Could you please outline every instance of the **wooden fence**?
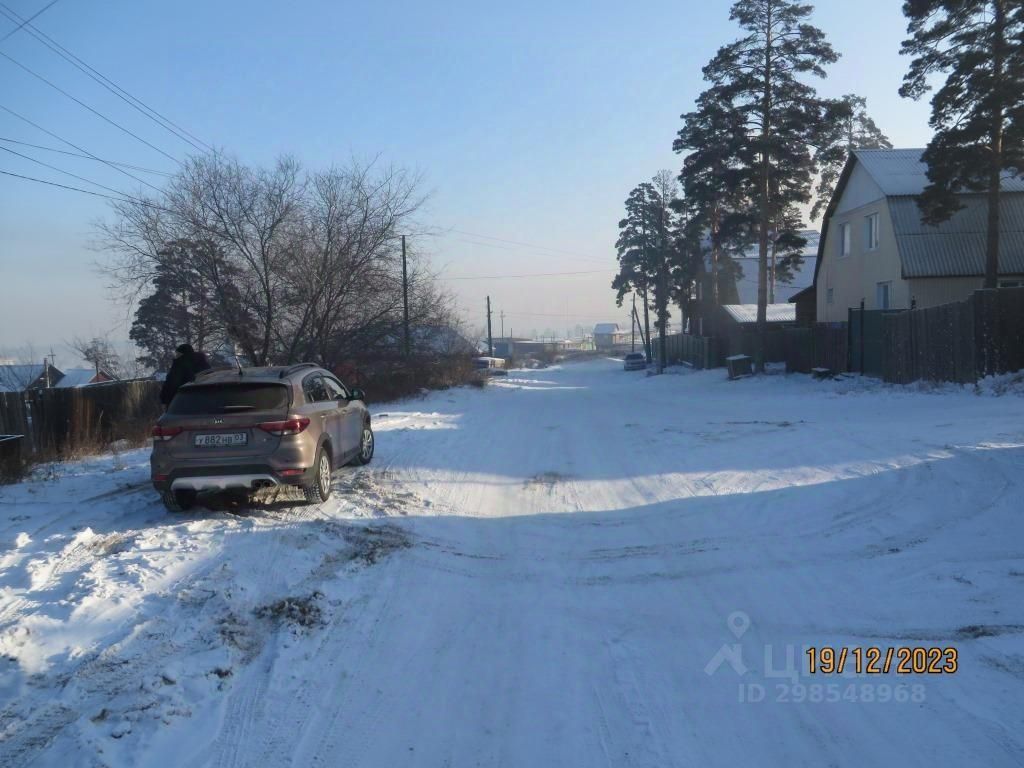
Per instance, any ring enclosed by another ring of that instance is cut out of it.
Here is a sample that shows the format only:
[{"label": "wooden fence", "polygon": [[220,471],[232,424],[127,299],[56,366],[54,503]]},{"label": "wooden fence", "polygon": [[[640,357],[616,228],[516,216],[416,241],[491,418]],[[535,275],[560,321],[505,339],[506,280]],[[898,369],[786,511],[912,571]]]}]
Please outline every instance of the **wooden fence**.
[{"label": "wooden fence", "polygon": [[34,390],[18,393],[0,393],[0,434],[24,435],[23,454],[38,460],[66,456],[77,451],[103,447],[121,438],[135,444],[144,440],[153,424],[163,411],[159,401],[160,382],[151,381],[109,382],[80,388]]},{"label": "wooden fence", "polygon": [[886,315],[884,319],[883,345],[884,353],[883,378],[888,382],[905,383],[920,380],[947,382],[972,383],[985,376],[1013,372],[1024,369],[1024,288],[975,291],[966,301]]},{"label": "wooden fence", "polygon": [[[747,355],[752,358],[756,358],[758,342],[758,335],[755,327],[739,329],[732,329],[725,338],[725,343],[721,349],[721,357],[717,365],[723,365],[726,357],[734,355]],[[786,349],[784,333],[785,328],[769,328],[766,335],[765,362],[782,362],[786,360]]]},{"label": "wooden fence", "polygon": [[[666,360],[667,364],[685,363],[699,369],[715,367],[720,364],[716,357],[716,340],[710,337],[705,337],[688,334],[667,334],[666,339]],[[659,355],[660,345],[658,337],[652,337],[654,357]]]},{"label": "wooden fence", "polygon": [[784,329],[785,359],[787,372],[809,373],[813,368],[825,368],[835,372],[844,372],[848,370],[848,326],[844,323],[817,323],[808,327],[794,327]]}]

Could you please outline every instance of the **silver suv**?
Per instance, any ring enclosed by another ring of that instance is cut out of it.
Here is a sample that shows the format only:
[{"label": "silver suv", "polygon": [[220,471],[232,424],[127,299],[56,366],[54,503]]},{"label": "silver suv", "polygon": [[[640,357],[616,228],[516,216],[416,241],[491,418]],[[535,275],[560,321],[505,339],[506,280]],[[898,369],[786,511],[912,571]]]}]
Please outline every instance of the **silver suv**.
[{"label": "silver suv", "polygon": [[371,419],[359,389],[349,389],[331,373],[311,363],[288,366],[203,371],[195,381],[180,388],[165,413],[154,426],[151,465],[151,479],[169,511],[183,511],[194,505],[199,493],[225,491],[250,493],[260,488],[278,485],[300,486],[308,502],[321,503],[331,495],[331,476],[334,468],[347,464],[366,464],[373,458],[374,442]]}]

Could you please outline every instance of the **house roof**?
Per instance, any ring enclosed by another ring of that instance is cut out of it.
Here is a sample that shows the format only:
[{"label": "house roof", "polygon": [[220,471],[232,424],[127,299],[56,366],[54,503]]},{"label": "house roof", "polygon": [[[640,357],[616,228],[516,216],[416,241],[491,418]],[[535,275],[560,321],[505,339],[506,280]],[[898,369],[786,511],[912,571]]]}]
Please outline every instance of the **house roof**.
[{"label": "house roof", "polygon": [[[949,220],[935,226],[923,223],[915,199],[908,197],[893,198],[888,202],[902,265],[904,278],[967,276],[983,275],[985,266],[987,215],[987,201],[983,195],[962,195],[959,200],[964,207]],[[1024,194],[1013,193],[1000,196],[1000,215],[999,270],[1001,274],[1024,274]]]},{"label": "house roof", "polygon": [[594,334],[597,335],[611,334],[619,332],[620,330],[618,323],[597,323],[594,327]]},{"label": "house roof", "polygon": [[83,386],[89,384],[96,375],[96,370],[92,368],[74,368],[64,370],[63,375],[54,385],[55,388],[73,388]]},{"label": "house roof", "polygon": [[[778,280],[775,287],[775,298],[778,303],[787,302],[797,293],[813,282],[820,236],[817,230],[804,230],[799,234],[808,240],[803,252],[803,263],[793,270],[793,280],[789,284]],[[756,303],[758,287],[758,271],[757,267],[758,249],[756,243],[746,250],[742,263],[743,275],[735,282],[740,304]]]},{"label": "house roof", "polygon": [[0,365],[0,392],[17,392],[22,391],[35,382],[43,373],[43,364],[15,364],[13,365]]},{"label": "house roof", "polygon": [[[722,305],[722,309],[736,322],[742,324],[757,323],[757,304],[740,304],[738,305]],[[771,323],[790,322],[796,322],[796,309],[794,304],[788,303],[777,303],[767,305],[767,322]]]},{"label": "house roof", "polygon": [[[927,176],[927,165],[921,160],[924,149],[913,148],[909,149],[856,149],[852,153],[887,197],[919,195],[929,183]],[[1008,192],[1024,192],[1024,178],[1017,177],[1009,173],[1004,173],[1001,190]]]},{"label": "house roof", "polygon": [[802,298],[809,296],[813,296],[815,293],[815,286],[812,284],[793,294],[787,301],[794,304]]},{"label": "house roof", "polygon": [[[0,392],[13,392],[22,391],[31,386],[40,379],[43,373],[43,364],[18,364],[16,365],[0,365]],[[51,384],[53,388],[74,388],[89,385],[96,373],[95,368],[74,368],[63,370],[58,369],[54,366],[50,366],[51,374]],[[110,379],[115,378],[101,369],[102,373]]]},{"label": "house roof", "polygon": [[[873,149],[853,150],[844,167],[823,218],[814,278],[815,284],[822,264],[829,223],[855,166],[859,163],[886,196],[891,216],[903,278],[974,276],[984,275],[986,224],[986,200],[983,194],[967,192],[958,195],[963,208],[937,227],[922,222],[916,199],[928,183],[927,166],[921,159],[923,149]],[[1000,273],[1024,274],[1024,178],[1003,174],[1000,213]]]}]

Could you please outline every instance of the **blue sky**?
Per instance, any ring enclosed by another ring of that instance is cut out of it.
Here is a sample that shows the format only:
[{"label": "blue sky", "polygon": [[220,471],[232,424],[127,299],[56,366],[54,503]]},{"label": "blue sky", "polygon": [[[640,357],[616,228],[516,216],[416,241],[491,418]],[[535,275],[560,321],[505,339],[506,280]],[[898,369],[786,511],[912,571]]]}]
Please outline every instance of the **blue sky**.
[{"label": "blue sky", "polygon": [[[312,168],[374,156],[422,172],[430,200],[423,219],[435,226],[539,245],[544,251],[450,233],[418,244],[448,277],[605,269],[599,274],[520,280],[451,280],[467,318],[482,323],[485,294],[516,334],[624,318],[610,289],[618,220],[628,191],[661,168],[677,169],[680,160],[670,149],[680,118],[704,86],[700,70],[720,45],[736,36],[725,2],[535,2],[398,2],[382,3],[233,1],[156,3],[61,0],[33,23],[111,79],[196,135],[252,163],[270,163],[279,153],[292,153]],[[0,350],[31,344],[45,348],[77,335],[105,334],[127,339],[127,309],[113,302],[95,265],[104,255],[91,247],[94,220],[109,215],[103,200],[0,176]],[[927,104],[904,101],[896,93],[908,61],[897,54],[906,26],[895,1],[871,0],[855,3],[820,2],[814,18],[843,57],[819,88],[827,96],[855,92],[867,97],[870,111],[897,146],[921,146],[928,140]],[[0,102],[101,157],[171,171],[175,163],[120,132],[5,60],[0,58]],[[0,49],[173,155],[181,158],[190,147],[134,112],[21,31],[0,44]],[[135,183],[93,162],[6,145],[106,185],[130,191]],[[0,111],[0,136],[55,147],[58,142]],[[77,185],[76,181],[1,151],[0,169]],[[47,0],[2,0],[23,17],[36,12]],[[0,37],[14,25],[0,18]]]}]

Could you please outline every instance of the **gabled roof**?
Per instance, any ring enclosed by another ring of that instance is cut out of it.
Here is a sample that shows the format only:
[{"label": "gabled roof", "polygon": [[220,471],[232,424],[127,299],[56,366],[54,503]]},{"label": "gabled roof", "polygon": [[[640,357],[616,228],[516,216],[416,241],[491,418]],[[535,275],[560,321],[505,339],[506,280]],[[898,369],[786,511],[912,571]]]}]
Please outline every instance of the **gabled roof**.
[{"label": "gabled roof", "polygon": [[594,334],[597,335],[613,334],[619,332],[620,330],[618,323],[597,323],[594,328]]},{"label": "gabled roof", "polygon": [[[0,365],[0,392],[17,392],[25,390],[39,379],[43,372],[43,364],[16,364],[12,365]],[[60,374],[53,368],[55,378]]]},{"label": "gabled roof", "polygon": [[[852,153],[887,197],[919,195],[929,183],[927,176],[927,166],[922,160],[923,149],[914,148],[910,149],[855,149]],[[1004,172],[1001,190],[1008,192],[1024,192],[1024,179]],[[841,187],[837,184],[836,194],[841,194]]]},{"label": "gabled roof", "polygon": [[[855,166],[859,163],[885,195],[891,216],[903,278],[973,276],[984,275],[986,224],[986,199],[982,193],[962,192],[958,197],[964,208],[953,215],[950,220],[936,226],[924,224],[917,206],[917,197],[929,183],[926,173],[927,166],[921,159],[923,149],[857,149],[850,153],[823,217],[814,280],[815,285],[822,264],[829,224]],[[1002,180],[1000,235],[1000,273],[1024,274],[1024,179],[1004,172]]]},{"label": "gabled roof", "polygon": [[[757,323],[757,304],[740,304],[738,305],[722,305],[722,309],[736,322],[742,324]],[[796,309],[794,304],[788,303],[777,303],[767,305],[767,323],[796,322]]]},{"label": "gabled roof", "polygon": [[[970,276],[983,275],[985,270],[987,227],[987,200],[982,195],[963,195],[960,200],[964,208],[947,221],[935,226],[923,224],[915,198],[901,197],[890,199],[889,205],[904,278]],[[1024,274],[1024,194],[1003,194],[1000,201],[1000,215],[999,274]]]},{"label": "gabled roof", "polygon": [[[63,370],[63,376],[53,385],[57,388],[74,388],[88,385],[96,375],[96,370],[92,368],[74,368]],[[107,378],[114,378],[109,376]]]}]

